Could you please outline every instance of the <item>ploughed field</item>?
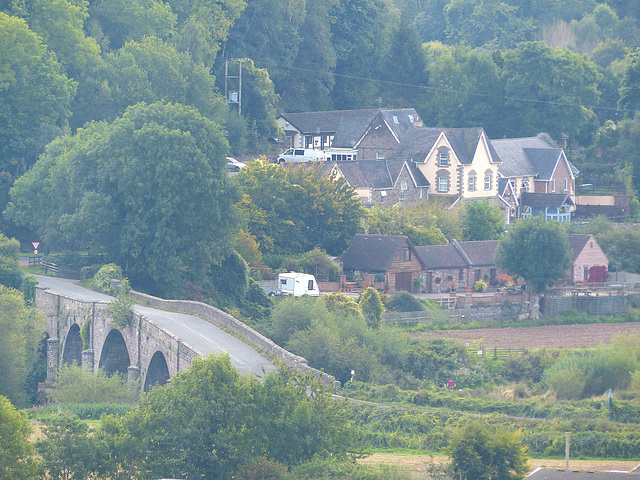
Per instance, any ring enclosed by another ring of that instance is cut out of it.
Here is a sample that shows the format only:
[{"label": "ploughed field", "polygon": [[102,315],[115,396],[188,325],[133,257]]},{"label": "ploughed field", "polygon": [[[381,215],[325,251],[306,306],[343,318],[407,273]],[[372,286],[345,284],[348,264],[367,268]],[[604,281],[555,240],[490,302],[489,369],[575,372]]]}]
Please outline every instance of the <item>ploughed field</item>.
[{"label": "ploughed field", "polygon": [[530,327],[514,327],[434,331],[410,333],[411,336],[425,338],[449,338],[474,345],[482,345],[486,348],[513,348],[518,349],[525,348],[529,349],[542,348],[588,348],[609,344],[614,337],[623,336],[640,335],[640,322],[632,322],[628,323],[592,324],[548,326]]}]

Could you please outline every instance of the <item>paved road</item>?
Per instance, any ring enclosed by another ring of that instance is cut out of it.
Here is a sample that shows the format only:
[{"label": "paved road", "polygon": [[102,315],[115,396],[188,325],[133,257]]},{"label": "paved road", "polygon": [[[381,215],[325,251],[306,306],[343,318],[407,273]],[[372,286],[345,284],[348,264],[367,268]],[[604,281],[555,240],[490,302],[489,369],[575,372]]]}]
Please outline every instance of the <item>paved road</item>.
[{"label": "paved road", "polygon": [[[264,371],[269,372],[275,370],[275,366],[267,359],[245,343],[208,322],[196,316],[155,309],[135,304],[134,310],[148,318],[164,329],[172,333],[204,355],[226,353],[230,355],[232,363],[241,373],[252,373],[262,376]],[[48,287],[51,291],[85,301],[109,301],[115,298],[110,296],[90,290],[75,284],[73,280],[42,276],[36,276],[40,286]]]}]

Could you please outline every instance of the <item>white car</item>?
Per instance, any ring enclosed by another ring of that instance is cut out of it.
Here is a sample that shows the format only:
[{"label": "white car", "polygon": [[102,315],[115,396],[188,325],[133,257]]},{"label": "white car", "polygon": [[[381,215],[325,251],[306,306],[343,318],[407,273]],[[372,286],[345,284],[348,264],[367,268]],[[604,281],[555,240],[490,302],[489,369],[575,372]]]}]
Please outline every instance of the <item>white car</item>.
[{"label": "white car", "polygon": [[246,167],[246,163],[240,162],[231,157],[227,157],[227,169],[232,172],[239,172],[240,170],[241,169]]}]

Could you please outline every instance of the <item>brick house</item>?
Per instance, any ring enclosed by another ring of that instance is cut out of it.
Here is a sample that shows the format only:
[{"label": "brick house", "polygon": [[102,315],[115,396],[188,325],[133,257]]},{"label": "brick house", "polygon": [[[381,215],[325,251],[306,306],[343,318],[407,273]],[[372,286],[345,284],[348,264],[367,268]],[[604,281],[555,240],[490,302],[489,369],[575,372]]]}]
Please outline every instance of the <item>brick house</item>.
[{"label": "brick house", "polygon": [[344,178],[348,185],[353,186],[362,203],[366,206],[375,204],[386,205],[393,205],[397,203],[418,201],[427,198],[429,183],[414,162],[401,160],[383,160],[379,161],[367,161],[343,162],[332,164],[328,164],[322,168],[330,169],[335,176]]},{"label": "brick house", "polygon": [[346,153],[351,152],[357,153],[349,155],[349,160],[380,160],[390,158],[397,147],[402,133],[412,126],[421,126],[422,122],[414,108],[405,109],[367,109],[288,113],[280,114],[276,120],[286,136],[285,148],[308,148],[324,150],[338,150]]},{"label": "brick house", "polygon": [[414,280],[421,277],[424,267],[413,245],[408,237],[399,235],[356,235],[348,247],[339,257],[348,280],[353,278],[356,271],[364,275],[374,277],[377,282],[383,282],[387,289],[392,292],[403,290],[408,291],[413,291]]},{"label": "brick house", "polygon": [[459,242],[454,240],[448,245],[415,246],[415,248],[424,265],[425,289],[429,291],[441,291],[473,288],[476,281],[483,280],[489,285],[496,282],[498,275],[503,272],[496,267],[494,259],[494,254],[499,241],[479,241]]}]

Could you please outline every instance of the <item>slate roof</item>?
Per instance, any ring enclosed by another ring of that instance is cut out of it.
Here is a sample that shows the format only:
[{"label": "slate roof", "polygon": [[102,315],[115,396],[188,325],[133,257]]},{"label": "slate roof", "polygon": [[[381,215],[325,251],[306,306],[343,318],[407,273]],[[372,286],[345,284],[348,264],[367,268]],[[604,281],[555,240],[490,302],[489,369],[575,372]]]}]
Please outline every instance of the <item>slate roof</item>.
[{"label": "slate roof", "polygon": [[459,245],[471,262],[471,265],[483,266],[494,265],[495,263],[494,258],[494,254],[498,244],[498,240],[487,240],[485,241],[472,241],[458,242]]},{"label": "slate roof", "polygon": [[525,149],[553,149],[557,148],[555,144],[549,143],[552,141],[546,136],[540,135],[535,137],[491,140],[491,144],[500,159],[501,163],[499,169],[500,174],[506,177],[535,176],[538,174],[538,169],[530,162]]},{"label": "slate roof", "polygon": [[330,134],[335,134],[332,144],[332,148],[353,148],[365,133],[367,129],[379,115],[384,119],[395,133],[399,135],[413,125],[421,123],[420,117],[412,107],[403,109],[367,109],[306,112],[282,113],[281,116],[300,131],[309,134],[325,133]]},{"label": "slate roof", "polygon": [[[412,160],[416,162],[423,162],[431,150],[441,133],[444,133],[459,161],[463,164],[471,164],[479,141],[483,131],[482,127],[462,128],[444,128],[422,127],[413,127],[406,130],[401,138],[400,144],[393,157],[403,159]],[[493,158],[495,159],[499,158],[497,154]]]},{"label": "slate roof", "polygon": [[567,470],[555,468],[541,468],[536,470],[525,479],[530,480],[640,480],[640,473],[614,472],[604,472],[582,471]]},{"label": "slate roof", "polygon": [[414,179],[415,187],[428,187],[429,183],[415,163],[402,160],[392,159],[387,160],[377,160],[333,163],[340,171],[349,185],[358,188],[393,189],[399,175],[406,166]]},{"label": "slate roof", "polygon": [[561,158],[562,149],[546,148],[547,149],[533,148],[525,148],[524,152],[530,162],[538,172],[536,179],[546,181],[550,180],[557,165]]},{"label": "slate roof", "polygon": [[564,205],[575,205],[570,196],[570,195],[562,193],[539,193],[523,192],[521,196],[521,205],[539,208],[550,207],[560,207]]},{"label": "slate roof", "polygon": [[386,272],[389,268],[393,260],[400,248],[407,244],[412,247],[408,237],[400,235],[356,235],[353,239],[348,247],[339,257],[343,265],[344,270],[358,270],[364,272]]},{"label": "slate roof", "polygon": [[592,236],[588,234],[569,234],[568,237],[569,243],[569,247],[573,250],[572,259],[572,263],[574,263],[578,256],[582,251],[585,247]]},{"label": "slate roof", "polygon": [[465,268],[469,265],[452,243],[448,245],[439,245],[417,246],[415,248],[416,252],[427,269]]}]

